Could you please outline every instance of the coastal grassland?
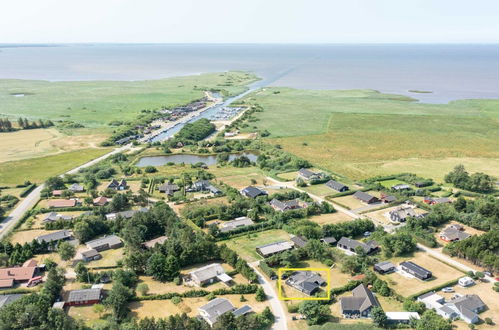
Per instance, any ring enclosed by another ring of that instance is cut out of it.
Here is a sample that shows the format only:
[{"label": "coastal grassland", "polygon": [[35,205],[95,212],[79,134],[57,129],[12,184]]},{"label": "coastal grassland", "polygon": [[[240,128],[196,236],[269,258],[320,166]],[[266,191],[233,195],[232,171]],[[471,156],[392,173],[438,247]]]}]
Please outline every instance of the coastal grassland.
[{"label": "coastal grassland", "polygon": [[463,163],[470,172],[482,171],[495,176],[499,175],[499,100],[470,100],[454,101],[447,104],[423,104],[403,96],[388,95],[369,90],[333,91],[299,90],[287,88],[268,88],[263,91],[251,94],[244,102],[261,105],[264,111],[253,113],[246,129],[268,130],[271,134],[266,140],[270,143],[282,145],[283,149],[310,161],[316,166],[353,179],[361,179],[376,175],[411,172],[440,181],[446,173],[458,163]]},{"label": "coastal grassland", "polygon": [[[63,134],[58,130],[54,128],[49,128],[45,129],[34,129],[0,133],[0,163],[9,161],[18,160],[35,157],[39,157],[62,152],[88,148],[95,148],[105,139],[106,135],[99,132],[91,132],[87,130],[84,132],[74,132],[70,135]],[[87,134],[82,135],[78,133]]]},{"label": "coastal grassland", "polygon": [[[178,77],[157,80],[135,81],[90,81],[68,82],[55,82],[32,80],[0,80],[0,117],[8,117],[13,119],[22,116],[31,119],[69,120],[81,123],[88,127],[106,126],[110,121],[134,119],[141,110],[146,109],[152,110],[184,104],[204,96],[204,90],[223,90],[224,94],[229,95],[241,93],[246,89],[246,85],[256,79],[254,75],[243,72],[227,72]],[[25,97],[13,97],[13,93],[25,93]]]},{"label": "coastal grassland", "polygon": [[32,182],[39,183],[44,182],[48,177],[65,173],[69,170],[85,163],[91,160],[103,155],[111,150],[111,148],[96,148],[92,149],[85,149],[61,153],[54,155],[23,160],[0,163],[0,186],[7,185],[15,185],[20,184],[28,180]]}]

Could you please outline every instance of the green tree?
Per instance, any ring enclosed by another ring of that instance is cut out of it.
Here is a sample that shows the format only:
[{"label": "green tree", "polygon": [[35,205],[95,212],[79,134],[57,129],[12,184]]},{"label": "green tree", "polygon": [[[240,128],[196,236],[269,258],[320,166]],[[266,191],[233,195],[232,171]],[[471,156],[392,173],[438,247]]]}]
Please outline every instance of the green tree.
[{"label": "green tree", "polygon": [[317,301],[305,301],[300,304],[298,309],[299,313],[305,316],[307,320],[308,325],[313,325],[320,324],[327,321],[330,317],[331,313],[330,309],[328,305],[324,305]]},{"label": "green tree", "polygon": [[100,319],[102,316],[102,314],[105,310],[105,306],[101,304],[94,304],[92,307],[94,313],[98,314]]},{"label": "green tree", "polygon": [[387,317],[385,313],[381,307],[373,307],[371,311],[371,315],[374,323],[378,326],[383,327],[386,325],[387,321]]},{"label": "green tree", "polygon": [[267,298],[265,293],[262,287],[258,287],[257,292],[256,290],[256,295],[255,297],[256,301],[261,302],[265,301]]},{"label": "green tree", "polygon": [[138,283],[137,290],[140,294],[141,293],[142,296],[146,296],[149,290],[149,288],[147,284],[145,283],[140,283],[139,285]]},{"label": "green tree", "polygon": [[113,286],[111,290],[108,295],[103,302],[105,306],[109,307],[112,310],[115,320],[120,321],[124,319],[127,315],[129,311],[127,306],[129,301],[133,296],[132,291],[121,283],[117,281]]},{"label": "green tree", "polygon": [[76,250],[74,246],[67,242],[61,242],[58,247],[58,251],[60,256],[62,260],[66,261],[69,260],[75,256]]}]

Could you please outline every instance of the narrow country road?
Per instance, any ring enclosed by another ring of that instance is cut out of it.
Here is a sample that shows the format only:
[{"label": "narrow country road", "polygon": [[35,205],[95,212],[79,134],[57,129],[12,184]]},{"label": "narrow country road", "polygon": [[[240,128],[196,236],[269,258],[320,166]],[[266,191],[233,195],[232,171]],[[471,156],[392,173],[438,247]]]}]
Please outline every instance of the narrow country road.
[{"label": "narrow country road", "polygon": [[275,317],[275,321],[272,329],[279,330],[288,330],[286,313],[279,299],[277,294],[272,285],[260,272],[257,268],[258,262],[249,263],[249,264],[257,274],[259,283],[261,284],[265,293],[266,294],[271,306],[271,309]]},{"label": "narrow country road", "polygon": [[[36,204],[40,199],[40,194],[44,187],[44,184],[37,187],[21,201],[1,223],[0,234],[0,240],[9,233],[10,229],[14,227],[22,218],[25,213],[29,210],[36,205]],[[82,165],[70,170],[63,174],[73,174],[77,173],[80,169],[92,166],[105,159],[117,153],[130,149],[133,145],[131,144],[118,148],[106,154],[92,160]]]}]

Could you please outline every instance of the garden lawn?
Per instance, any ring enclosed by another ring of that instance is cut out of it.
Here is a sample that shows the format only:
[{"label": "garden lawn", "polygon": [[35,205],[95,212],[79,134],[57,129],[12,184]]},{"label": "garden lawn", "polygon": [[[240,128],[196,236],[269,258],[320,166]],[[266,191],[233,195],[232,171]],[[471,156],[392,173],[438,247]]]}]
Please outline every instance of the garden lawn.
[{"label": "garden lawn", "polygon": [[336,224],[353,220],[353,218],[346,214],[338,211],[339,212],[324,214],[318,215],[310,217],[309,220],[313,222],[317,223],[322,226],[322,225],[329,224]]},{"label": "garden lawn", "polygon": [[230,239],[225,241],[221,241],[220,244],[225,244],[231,249],[237,252],[238,256],[239,255],[249,262],[252,262],[263,258],[259,255],[258,255],[256,251],[256,247],[280,241],[289,241],[290,237],[288,233],[282,230],[276,230],[271,230],[250,234],[248,239],[248,235],[243,236]]}]

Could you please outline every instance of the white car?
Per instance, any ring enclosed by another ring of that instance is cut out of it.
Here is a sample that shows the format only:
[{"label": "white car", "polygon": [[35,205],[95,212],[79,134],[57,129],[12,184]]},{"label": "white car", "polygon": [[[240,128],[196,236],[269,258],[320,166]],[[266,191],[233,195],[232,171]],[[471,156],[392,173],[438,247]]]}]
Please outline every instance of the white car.
[{"label": "white car", "polygon": [[447,293],[453,293],[454,291],[455,290],[451,287],[446,287],[444,288],[440,291]]}]

